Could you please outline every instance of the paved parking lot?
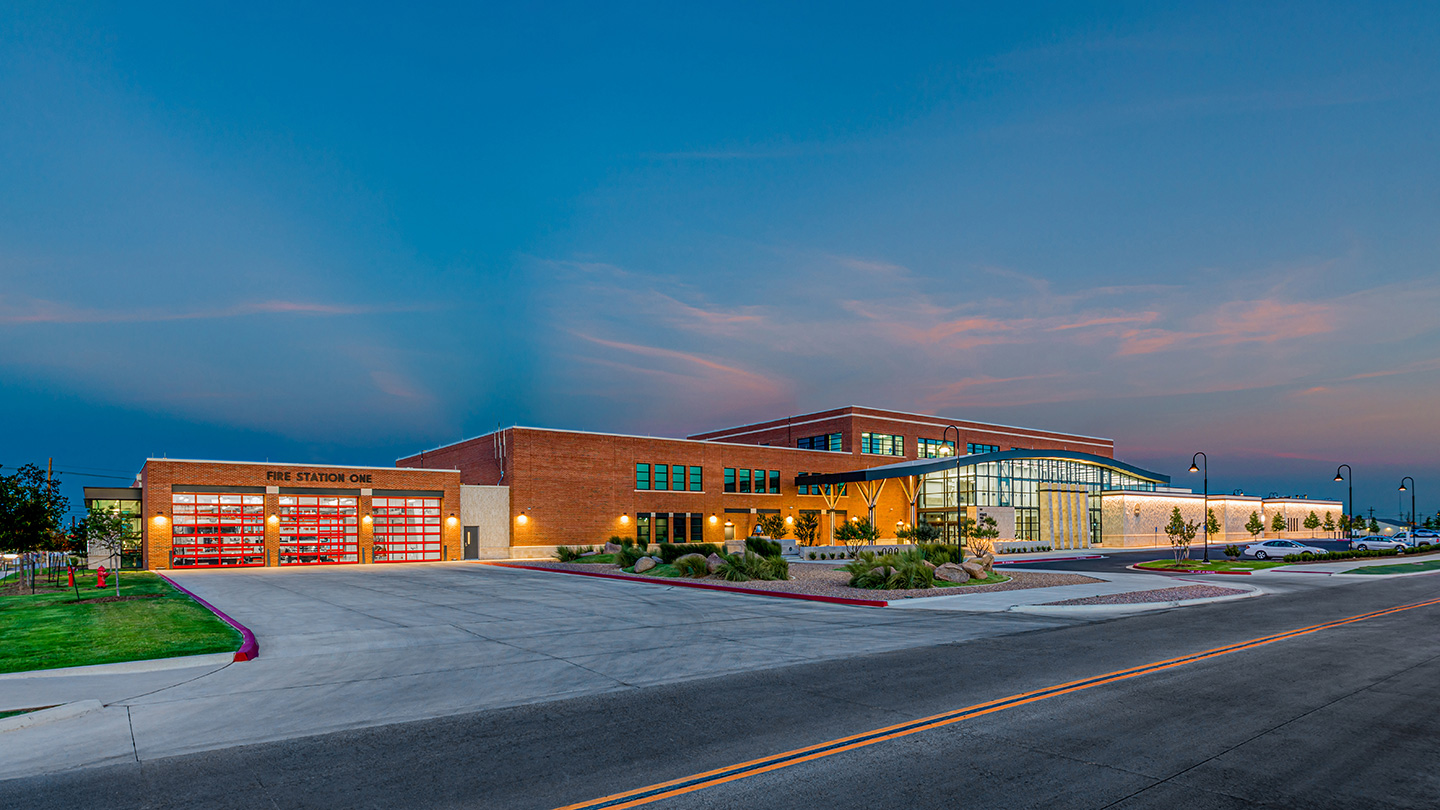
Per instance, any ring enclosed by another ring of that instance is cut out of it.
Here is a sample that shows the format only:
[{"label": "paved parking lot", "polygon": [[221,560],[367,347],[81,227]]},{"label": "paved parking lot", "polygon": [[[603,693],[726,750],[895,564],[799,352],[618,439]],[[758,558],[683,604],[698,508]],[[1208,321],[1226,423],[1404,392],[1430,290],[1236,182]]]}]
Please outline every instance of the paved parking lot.
[{"label": "paved parking lot", "polygon": [[1073,620],[1014,615],[874,609],[617,582],[464,563],[176,573],[177,580],[256,632],[261,656],[252,662],[158,671],[58,677],[10,677],[0,682],[0,710],[96,699],[107,705],[102,712],[0,736],[0,778],[43,772],[59,762],[71,767],[130,761],[576,696],[1074,624]]}]

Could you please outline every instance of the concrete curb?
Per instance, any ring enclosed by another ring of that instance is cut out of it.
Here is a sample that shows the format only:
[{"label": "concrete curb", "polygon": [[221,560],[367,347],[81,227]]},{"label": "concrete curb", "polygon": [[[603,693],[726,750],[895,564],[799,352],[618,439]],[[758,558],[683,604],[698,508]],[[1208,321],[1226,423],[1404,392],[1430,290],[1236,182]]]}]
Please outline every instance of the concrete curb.
[{"label": "concrete curb", "polygon": [[51,722],[69,719],[102,709],[102,704],[97,700],[90,699],[55,706],[7,718],[0,719],[0,733],[11,732]]},{"label": "concrete curb", "polygon": [[631,575],[571,570],[503,562],[482,562],[482,565],[594,577],[605,579],[727,592],[855,606],[884,607],[889,605],[889,601],[826,596],[754,589],[669,578],[639,577]]},{"label": "concrete curb", "polygon": [[1192,574],[1252,575],[1253,571],[1199,571],[1191,569],[1175,568],[1141,568],[1139,563],[1130,565],[1125,567],[1130,570],[1140,573],[1146,573],[1158,571],[1167,572],[1174,572]]},{"label": "concrete curb", "polygon": [[1083,605],[1019,605],[1011,607],[1008,612],[1056,616],[1120,614],[1136,613],[1196,605],[1247,599],[1264,595],[1264,591],[1257,589],[1241,594],[1185,600],[1175,600],[1166,602],[1115,604]]},{"label": "concrete curb", "polygon": [[233,662],[248,661],[258,657],[258,641],[252,631],[192,592],[185,588],[163,573],[156,571],[157,575],[169,583],[178,590],[184,593],[240,632],[242,636],[242,646],[234,653]]}]

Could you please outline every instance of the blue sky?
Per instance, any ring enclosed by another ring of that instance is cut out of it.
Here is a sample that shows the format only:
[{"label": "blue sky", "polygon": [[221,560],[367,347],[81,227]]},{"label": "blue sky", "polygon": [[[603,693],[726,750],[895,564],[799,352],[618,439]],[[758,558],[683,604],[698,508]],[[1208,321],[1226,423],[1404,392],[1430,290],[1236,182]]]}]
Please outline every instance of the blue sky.
[{"label": "blue sky", "polygon": [[1440,160],[1433,145],[1440,118],[1440,10],[1432,4],[1198,4],[752,5],[705,9],[674,4],[375,5],[120,5],[14,2],[0,10],[0,411],[0,465],[55,458],[57,468],[124,475],[148,455],[387,464],[400,455],[513,423],[670,435],[852,403],[1113,436],[1120,457],[1183,479],[1193,450],[1209,452],[1213,489],[1336,496],[1335,464],[1357,468],[1357,505],[1393,515],[1400,476],[1416,476],[1422,512],[1440,509],[1440,272]]}]

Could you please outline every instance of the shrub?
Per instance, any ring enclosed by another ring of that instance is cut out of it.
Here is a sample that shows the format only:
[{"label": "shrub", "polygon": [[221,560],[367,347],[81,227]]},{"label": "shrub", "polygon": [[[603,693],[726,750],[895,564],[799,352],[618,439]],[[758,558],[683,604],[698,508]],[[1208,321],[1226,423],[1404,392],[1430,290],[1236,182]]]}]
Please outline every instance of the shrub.
[{"label": "shrub", "polygon": [[782,551],[781,545],[777,542],[757,537],[748,537],[745,541],[746,549],[762,557],[769,557],[781,555]]},{"label": "shrub", "polygon": [[721,577],[728,581],[767,580],[788,579],[788,563],[779,556],[768,558],[747,551],[729,555],[725,558],[720,570]]},{"label": "shrub", "polygon": [[587,546],[578,547],[558,546],[556,552],[556,558],[562,562],[571,562],[588,553],[594,551],[593,546]]},{"label": "shrub", "polygon": [[622,546],[619,552],[614,555],[614,561],[622,568],[631,568],[641,557],[648,556],[641,550],[632,544]]},{"label": "shrub", "polygon": [[764,533],[769,537],[773,539],[780,539],[784,537],[788,534],[788,526],[782,516],[778,514],[767,514],[759,518],[758,523]]},{"label": "shrub", "polygon": [[869,589],[903,589],[928,588],[933,585],[933,570],[925,565],[925,557],[919,550],[879,555],[864,550],[855,555],[855,560],[842,567],[851,574],[850,586]]},{"label": "shrub", "polygon": [[937,566],[954,561],[954,556],[955,547],[949,544],[937,543],[925,543],[920,545],[920,550],[926,560]]},{"label": "shrub", "polygon": [[673,561],[672,565],[683,575],[697,578],[709,575],[707,557],[694,553],[690,553],[679,557]]},{"label": "shrub", "polygon": [[1225,546],[1224,553],[1229,557],[1238,558],[1242,556],[1242,549],[1237,545],[1232,545]]},{"label": "shrub", "polygon": [[921,546],[928,544],[935,544],[940,537],[941,531],[939,527],[933,524],[922,522],[896,532],[897,539],[906,540]]},{"label": "shrub", "polygon": [[628,546],[632,546],[636,543],[633,538],[618,536],[610,536],[609,542],[623,547]]},{"label": "shrub", "polygon": [[657,552],[663,562],[673,564],[675,560],[688,554],[697,554],[707,557],[711,554],[721,554],[721,549],[714,544],[700,543],[684,543],[680,544],[662,543],[657,546]]},{"label": "shrub", "polygon": [[817,559],[817,553],[812,551],[808,553],[808,559],[813,560]]}]

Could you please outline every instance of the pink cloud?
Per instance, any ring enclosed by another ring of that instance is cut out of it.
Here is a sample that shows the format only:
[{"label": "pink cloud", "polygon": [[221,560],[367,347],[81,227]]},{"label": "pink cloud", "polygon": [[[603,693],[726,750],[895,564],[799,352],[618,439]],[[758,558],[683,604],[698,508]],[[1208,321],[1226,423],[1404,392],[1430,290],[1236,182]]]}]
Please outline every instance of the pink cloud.
[{"label": "pink cloud", "polygon": [[1149,311],[1131,315],[1126,315],[1106,317],[1095,317],[1072,323],[1065,323],[1049,327],[1046,331],[1060,331],[1092,328],[1102,326],[1136,323],[1151,323],[1159,317],[1159,312]]},{"label": "pink cloud", "polygon": [[736,367],[727,365],[692,354],[676,350],[608,340],[580,333],[574,333],[580,338],[605,347],[643,356],[677,363],[685,376],[692,378],[699,377],[712,379],[723,383],[727,387],[738,387],[746,390],[757,396],[780,396],[785,389],[781,383],[763,375]]}]

